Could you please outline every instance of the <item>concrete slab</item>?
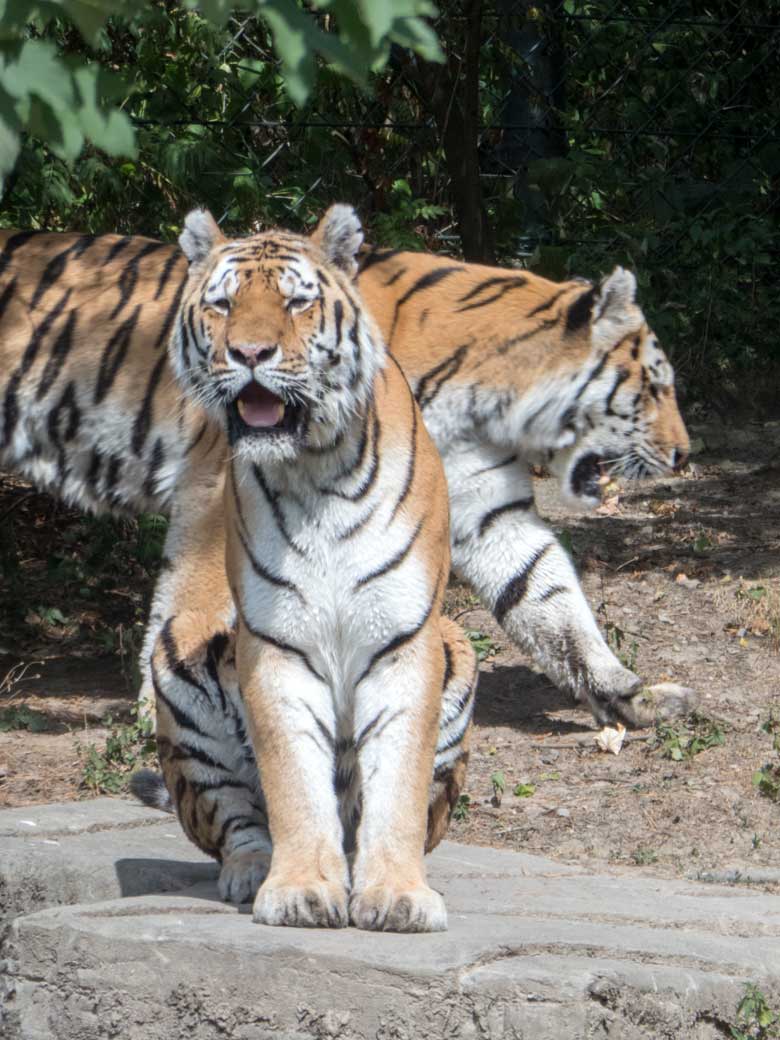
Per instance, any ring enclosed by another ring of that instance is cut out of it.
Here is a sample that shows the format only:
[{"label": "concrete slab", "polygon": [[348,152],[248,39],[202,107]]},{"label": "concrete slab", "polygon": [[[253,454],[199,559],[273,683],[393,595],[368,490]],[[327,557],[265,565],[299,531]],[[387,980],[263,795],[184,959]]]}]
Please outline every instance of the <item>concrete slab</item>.
[{"label": "concrete slab", "polygon": [[[121,799],[102,798],[89,801],[36,806],[0,812],[0,922],[48,907],[179,890],[202,880],[216,878],[217,866],[186,839],[173,816]],[[470,850],[445,842],[437,852],[437,869],[441,878],[454,874],[464,878],[485,874],[515,876],[531,873],[577,873],[577,867],[569,867],[530,855],[476,848]]]},{"label": "concrete slab", "polygon": [[[758,983],[774,1008],[780,1006],[780,896],[715,885],[627,876],[598,876],[523,854],[446,844],[430,858],[430,879],[448,901],[449,932],[422,936],[270,928],[253,924],[247,912],[218,902],[213,868],[175,834],[171,819],[158,823],[160,815],[116,802],[96,808],[103,830],[90,830],[84,817],[74,834],[57,830],[57,814],[43,816],[63,859],[79,850],[81,882],[68,894],[83,899],[114,886],[114,896],[140,887],[146,893],[73,906],[57,906],[17,918],[7,931],[3,949],[5,1001],[0,1035],[15,1040],[228,1038],[232,1040],[308,1040],[333,1037],[348,1040],[587,1040],[713,1040],[727,1036],[746,982]],[[47,862],[25,832],[15,832],[2,842],[21,842],[14,855],[32,849],[43,866]],[[87,882],[91,854],[97,882]],[[63,894],[46,881],[47,898]],[[11,825],[0,813],[0,833]],[[176,873],[176,855],[184,857],[181,872]],[[99,838],[103,848],[81,844]]]},{"label": "concrete slab", "polygon": [[175,818],[128,801],[104,798],[89,801],[27,807],[0,812],[0,924],[19,915],[47,907],[176,890],[216,877],[217,868],[213,861],[199,852],[183,835]]}]

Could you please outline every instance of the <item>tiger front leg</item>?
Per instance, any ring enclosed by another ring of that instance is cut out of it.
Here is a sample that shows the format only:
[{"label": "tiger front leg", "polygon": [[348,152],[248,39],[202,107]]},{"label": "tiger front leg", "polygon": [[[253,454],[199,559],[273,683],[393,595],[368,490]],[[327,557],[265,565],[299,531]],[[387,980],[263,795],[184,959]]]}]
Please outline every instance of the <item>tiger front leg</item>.
[{"label": "tiger front leg", "polygon": [[347,925],[348,866],[343,848],[343,835],[333,777],[336,739],[331,693],[325,682],[313,672],[304,658],[256,638],[240,624],[237,640],[237,661],[240,683],[261,774],[272,841],[271,869],[254,899],[253,918],[257,923],[306,927],[343,927]]},{"label": "tiger front leg", "polygon": [[355,711],[355,745],[362,800],[360,821],[357,832],[350,913],[352,924],[363,929],[404,932],[444,931],[448,923],[443,898],[427,885],[424,862],[429,796],[441,706],[444,662],[437,629],[431,629],[398,652],[397,657],[379,661],[357,687]]},{"label": "tiger front leg", "polygon": [[484,447],[448,453],[445,459],[451,506],[453,567],[471,585],[515,643],[532,655],[558,687],[587,703],[595,719],[602,725],[621,717],[632,723],[636,722],[632,701],[642,685],[639,677],[622,665],[608,647],[584,596],[571,561],[552,532],[535,513],[532,482],[524,461],[504,458],[497,448]]}]

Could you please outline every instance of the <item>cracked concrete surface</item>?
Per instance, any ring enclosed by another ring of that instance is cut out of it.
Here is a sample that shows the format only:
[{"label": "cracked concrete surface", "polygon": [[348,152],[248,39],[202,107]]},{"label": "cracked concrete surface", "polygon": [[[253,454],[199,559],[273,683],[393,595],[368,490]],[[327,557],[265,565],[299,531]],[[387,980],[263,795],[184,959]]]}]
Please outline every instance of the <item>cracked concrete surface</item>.
[{"label": "cracked concrete surface", "polygon": [[535,856],[445,843],[430,859],[430,882],[444,894],[449,911],[450,931],[428,936],[272,928],[253,924],[247,910],[218,902],[215,869],[179,834],[175,820],[127,803],[106,799],[74,806],[48,806],[0,813],[0,902],[8,920],[2,962],[3,1007],[0,1034],[10,1040],[90,1040],[94,1038],[296,1040],[337,1037],[346,1040],[477,1040],[597,1040],[712,1040],[727,1036],[746,982],[757,982],[776,1008],[780,1002],[780,897],[748,889],[618,874],[594,875]]}]

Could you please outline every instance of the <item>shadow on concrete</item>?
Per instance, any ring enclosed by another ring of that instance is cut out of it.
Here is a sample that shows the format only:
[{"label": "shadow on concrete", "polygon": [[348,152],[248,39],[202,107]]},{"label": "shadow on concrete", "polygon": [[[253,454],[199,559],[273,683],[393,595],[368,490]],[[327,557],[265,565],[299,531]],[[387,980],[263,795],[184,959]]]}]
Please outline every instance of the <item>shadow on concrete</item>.
[{"label": "shadow on concrete", "polygon": [[213,889],[213,896],[191,893],[199,898],[212,898],[219,901],[216,885],[219,869],[218,864],[210,862],[196,862],[157,858],[128,858],[117,860],[115,867],[122,897],[162,894],[181,891],[197,885],[204,893],[209,889]]}]

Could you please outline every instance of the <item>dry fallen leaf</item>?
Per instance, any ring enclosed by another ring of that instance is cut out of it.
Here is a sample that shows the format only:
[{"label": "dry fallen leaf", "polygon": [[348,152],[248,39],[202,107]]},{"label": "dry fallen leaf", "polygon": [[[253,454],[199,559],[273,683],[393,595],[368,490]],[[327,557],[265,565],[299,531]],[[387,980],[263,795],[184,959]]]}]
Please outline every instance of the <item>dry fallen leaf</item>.
[{"label": "dry fallen leaf", "polygon": [[619,722],[615,728],[606,726],[595,736],[595,744],[602,750],[616,755],[620,752],[625,738],[626,727]]}]

